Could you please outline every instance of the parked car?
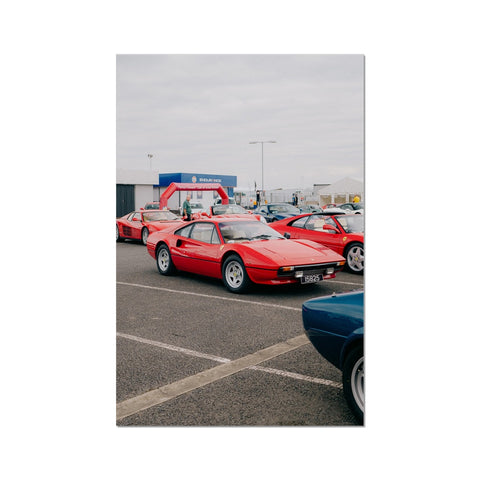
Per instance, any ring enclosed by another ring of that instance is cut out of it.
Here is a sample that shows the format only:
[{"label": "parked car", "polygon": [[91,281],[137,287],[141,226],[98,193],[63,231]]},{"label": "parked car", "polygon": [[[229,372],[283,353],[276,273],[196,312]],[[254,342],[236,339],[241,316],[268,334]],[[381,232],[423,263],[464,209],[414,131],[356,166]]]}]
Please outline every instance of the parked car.
[{"label": "parked car", "polygon": [[323,211],[324,210],[328,208],[332,208],[336,207],[336,204],[334,203],[328,203],[322,206]]},{"label": "parked car", "polygon": [[364,381],[364,292],[360,291],[334,295],[312,299],[305,302],[302,307],[302,316],[305,333],[316,350],[329,362],[342,371],[343,391],[348,405],[359,422],[363,424],[365,408]]},{"label": "parked car", "polygon": [[249,210],[247,210],[241,206],[236,204],[230,204],[226,205],[215,205],[211,207],[208,212],[207,212],[209,216],[219,216],[217,215],[227,216],[231,217],[241,215],[241,216],[246,215],[251,215],[258,220],[264,223],[266,223],[265,219],[262,215],[256,214]]},{"label": "parked car", "polygon": [[141,210],[132,212],[116,219],[116,241],[121,242],[127,239],[141,240],[144,245],[146,245],[148,235],[153,232],[160,230],[172,224],[176,225],[183,221],[169,210]]},{"label": "parked car", "polygon": [[323,211],[323,209],[319,206],[309,205],[305,205],[307,206],[302,206],[299,208],[301,213],[318,213]]},{"label": "parked car", "polygon": [[301,213],[299,209],[287,203],[271,203],[273,204],[262,205],[258,207],[255,211],[255,213],[262,215],[268,223],[273,222],[297,215]]},{"label": "parked car", "polygon": [[307,240],[288,240],[267,225],[245,215],[244,218],[232,218],[214,217],[203,220],[195,220],[181,227],[175,225],[151,234],[147,241],[148,253],[156,260],[158,271],[163,275],[173,274],[176,270],[189,272],[221,279],[228,290],[235,293],[240,293],[248,290],[252,283],[273,285],[295,283],[308,284],[335,277],[335,273],[341,269],[345,263],[345,259],[328,248]]},{"label": "parked car", "polygon": [[150,203],[146,203],[144,207],[145,210],[149,210],[153,209],[156,210],[160,208],[160,202],[148,202]]},{"label": "parked car", "polygon": [[363,214],[364,212],[364,202],[347,202],[349,203],[344,203],[336,206],[335,208],[337,208],[343,210],[347,213]]},{"label": "parked car", "polygon": [[[236,204],[235,199],[231,197],[229,197],[228,200],[228,204],[232,205]],[[223,198],[219,197],[215,200],[214,205],[217,205],[222,204],[222,199]]]},{"label": "parked car", "polygon": [[345,214],[329,215],[325,212],[321,214],[305,214],[289,218],[272,223],[271,227],[281,234],[293,239],[306,239],[317,242],[328,247],[344,257],[346,261],[345,269],[358,274],[364,273],[364,215]]},{"label": "parked car", "polygon": [[191,210],[192,214],[197,213],[199,213],[205,211],[205,209],[202,203],[198,202],[190,202]]}]

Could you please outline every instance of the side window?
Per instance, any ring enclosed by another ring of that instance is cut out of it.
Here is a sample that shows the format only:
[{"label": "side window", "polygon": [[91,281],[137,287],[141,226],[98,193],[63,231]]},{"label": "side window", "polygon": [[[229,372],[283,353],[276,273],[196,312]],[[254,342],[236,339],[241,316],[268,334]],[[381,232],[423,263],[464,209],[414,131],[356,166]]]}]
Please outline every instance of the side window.
[{"label": "side window", "polygon": [[142,220],[141,213],[138,212],[134,214],[132,218],[133,219],[131,220],[136,219],[141,221]]},{"label": "side window", "polygon": [[294,221],[291,225],[292,227],[301,228],[305,228],[305,225],[307,221],[309,218],[310,217],[306,216]]},{"label": "side window", "polygon": [[310,230],[321,231],[323,230],[323,225],[325,224],[325,220],[323,217],[315,215],[316,216],[311,216],[309,220],[306,225],[306,229]]},{"label": "side window", "polygon": [[132,212],[127,218],[128,221],[132,221],[133,215],[134,217],[135,212]]},{"label": "side window", "polygon": [[341,225],[345,231],[346,233],[350,233],[350,231],[348,227],[348,223],[346,218],[341,216],[337,216],[339,217],[336,217],[338,221]]},{"label": "side window", "polygon": [[193,225],[193,229],[191,233],[190,238],[203,242],[208,243],[212,243],[212,230],[214,229],[214,225],[210,223],[197,223]]},{"label": "side window", "polygon": [[175,232],[176,235],[188,238],[190,235],[191,229],[192,231],[193,224],[190,224],[180,229]]},{"label": "side window", "polygon": [[219,235],[216,228],[213,228],[211,240],[212,245],[213,244],[220,244],[221,242],[219,236]]}]

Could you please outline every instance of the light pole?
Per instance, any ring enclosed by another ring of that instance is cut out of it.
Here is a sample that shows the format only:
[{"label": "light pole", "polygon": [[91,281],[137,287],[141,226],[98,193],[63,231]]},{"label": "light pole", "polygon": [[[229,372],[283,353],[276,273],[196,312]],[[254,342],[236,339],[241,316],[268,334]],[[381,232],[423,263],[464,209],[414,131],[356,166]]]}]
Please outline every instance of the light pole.
[{"label": "light pole", "polygon": [[150,171],[152,168],[151,160],[153,156],[152,154],[151,154],[147,154],[147,156],[150,160]]},{"label": "light pole", "polygon": [[253,141],[248,143],[252,144],[256,144],[261,143],[262,145],[262,194],[263,196],[264,188],[264,172],[263,153],[263,144],[266,143],[278,143],[275,141]]}]

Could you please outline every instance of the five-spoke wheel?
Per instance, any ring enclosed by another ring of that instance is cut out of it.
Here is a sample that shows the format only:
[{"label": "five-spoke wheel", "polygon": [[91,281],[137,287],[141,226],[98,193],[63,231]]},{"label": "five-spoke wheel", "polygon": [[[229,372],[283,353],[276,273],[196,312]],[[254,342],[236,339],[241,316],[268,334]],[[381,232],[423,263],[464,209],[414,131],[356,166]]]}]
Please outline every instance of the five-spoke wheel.
[{"label": "five-spoke wheel", "polygon": [[228,257],[223,264],[222,273],[224,283],[228,290],[235,293],[241,293],[246,291],[250,285],[251,282],[249,278],[242,260],[238,255],[235,254]]},{"label": "five-spoke wheel", "polygon": [[171,255],[168,247],[163,243],[157,250],[156,256],[157,266],[160,273],[164,275],[169,275],[175,272],[175,267],[172,261]]},{"label": "five-spoke wheel", "polygon": [[346,269],[354,273],[362,273],[364,269],[364,246],[360,243],[355,242],[351,244],[348,248],[345,253],[346,263]]}]

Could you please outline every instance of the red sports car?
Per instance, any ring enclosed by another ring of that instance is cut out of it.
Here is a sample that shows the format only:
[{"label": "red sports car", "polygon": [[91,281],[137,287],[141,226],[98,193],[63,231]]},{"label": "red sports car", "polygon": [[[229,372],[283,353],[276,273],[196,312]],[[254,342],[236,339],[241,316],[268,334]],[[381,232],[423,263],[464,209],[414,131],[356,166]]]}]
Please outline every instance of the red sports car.
[{"label": "red sports car", "polygon": [[225,205],[221,204],[210,206],[207,212],[196,213],[192,216],[194,220],[200,219],[204,219],[205,216],[209,217],[216,216],[221,216],[225,218],[234,218],[238,217],[242,218],[246,215],[250,215],[257,220],[261,221],[263,223],[267,223],[265,219],[262,215],[255,214],[251,211],[247,210],[241,206],[236,204],[229,204]]},{"label": "red sports car", "polygon": [[146,245],[148,235],[153,232],[158,231],[168,226],[182,222],[180,218],[168,210],[142,210],[132,212],[116,219],[116,242],[124,241],[126,238],[131,239],[140,240]]},{"label": "red sports car", "polygon": [[329,215],[323,214],[307,214],[289,218],[272,223],[270,226],[282,235],[288,234],[291,239],[306,239],[317,242],[328,247],[344,257],[346,261],[345,269],[355,273],[363,273],[364,269],[364,216],[352,214],[345,215],[341,214],[337,215],[333,214]]},{"label": "red sports car", "polygon": [[159,272],[164,275],[169,275],[179,270],[222,279],[227,289],[235,293],[245,292],[252,282],[260,284],[314,283],[324,279],[334,278],[336,273],[344,266],[345,260],[342,256],[323,246],[307,240],[288,240],[270,227],[244,214],[244,218],[235,218],[215,217],[192,221],[180,227],[176,225],[151,234],[147,241],[148,252],[156,261]]}]

